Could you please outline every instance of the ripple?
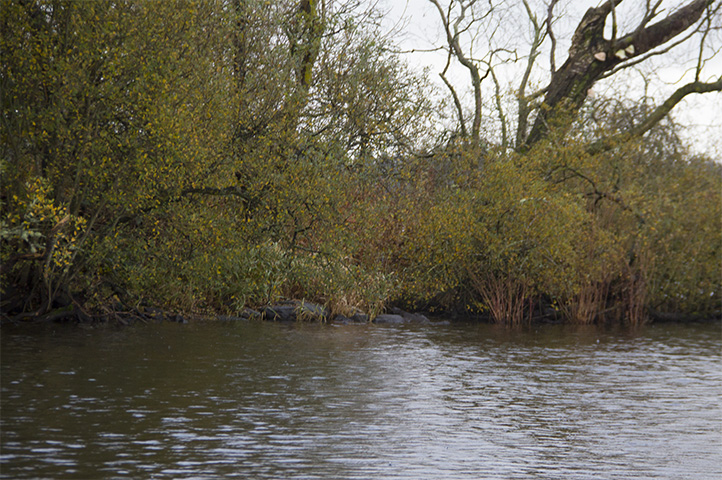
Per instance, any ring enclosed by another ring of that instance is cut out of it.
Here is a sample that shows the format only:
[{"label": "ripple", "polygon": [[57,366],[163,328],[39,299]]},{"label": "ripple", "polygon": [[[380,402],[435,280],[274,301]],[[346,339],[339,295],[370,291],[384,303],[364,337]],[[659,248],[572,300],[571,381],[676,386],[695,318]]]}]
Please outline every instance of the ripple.
[{"label": "ripple", "polygon": [[[326,328],[322,326],[255,324],[240,325],[154,326],[124,330],[111,338],[93,331],[94,341],[75,342],[70,331],[48,338],[24,336],[16,346],[12,335],[2,334],[2,471],[0,478],[200,478],[470,479],[717,478],[722,475],[720,332],[716,325],[653,327],[631,338],[625,331],[585,330],[553,326],[512,333],[490,326]],[[159,335],[177,353],[171,358],[156,348]],[[70,357],[62,335],[74,349]]]}]

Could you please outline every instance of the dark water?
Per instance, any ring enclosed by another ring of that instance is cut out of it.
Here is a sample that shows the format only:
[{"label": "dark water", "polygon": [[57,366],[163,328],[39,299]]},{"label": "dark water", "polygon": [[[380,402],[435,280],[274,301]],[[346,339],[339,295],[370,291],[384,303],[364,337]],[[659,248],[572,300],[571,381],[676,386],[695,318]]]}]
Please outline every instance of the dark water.
[{"label": "dark water", "polygon": [[5,326],[1,332],[1,478],[264,479],[560,479],[722,479],[722,331],[719,324],[658,325],[634,332],[593,328],[546,326],[520,332],[487,325],[392,327],[208,323],[192,325],[165,324],[125,328],[54,326],[38,330]]}]

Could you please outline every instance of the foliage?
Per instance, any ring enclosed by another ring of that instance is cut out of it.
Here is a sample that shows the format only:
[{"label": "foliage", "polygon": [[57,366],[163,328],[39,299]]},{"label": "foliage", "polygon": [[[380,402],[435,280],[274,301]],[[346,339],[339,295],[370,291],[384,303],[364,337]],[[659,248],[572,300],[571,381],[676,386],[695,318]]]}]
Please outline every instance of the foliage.
[{"label": "foliage", "polygon": [[[57,204],[52,198],[52,189],[43,179],[37,178],[26,186],[27,198],[19,199],[16,194],[12,198],[12,212],[0,222],[0,239],[2,240],[3,286],[7,277],[16,276],[20,278],[28,292],[24,302],[24,306],[43,305],[39,308],[46,309],[58,291],[68,279],[68,275],[85,233],[86,223],[84,218],[69,214],[67,206]],[[25,259],[36,262],[36,268],[28,268],[24,263]]]},{"label": "foliage", "polygon": [[[85,241],[97,242],[106,236],[117,236],[119,223],[136,222],[202,176],[207,176],[218,161],[226,120],[222,101],[227,91],[222,76],[216,75],[208,82],[208,73],[221,65],[213,65],[222,55],[205,38],[214,25],[200,6],[187,1],[176,4],[72,2],[58,1],[43,2],[5,2],[0,17],[2,28],[2,80],[3,156],[6,160],[2,189],[7,198],[28,198],[36,194],[30,187],[36,180],[51,187],[46,193],[88,232],[76,245],[87,265],[65,265],[75,270],[90,269],[100,260]],[[12,204],[7,213],[7,219],[17,218],[19,205]],[[51,307],[50,302],[34,307],[41,313]],[[21,258],[40,268],[36,257]]]},{"label": "foliage", "polygon": [[[722,175],[718,162],[688,155],[673,122],[662,122],[641,138],[619,140],[628,125],[655,110],[645,103],[600,101],[587,105],[576,123],[565,122],[524,154],[435,133],[434,93],[425,78],[408,68],[380,32],[376,10],[361,10],[357,3],[281,1],[76,2],[52,0],[5,2],[1,11],[2,211],[1,237],[3,316],[37,318],[70,304],[89,312],[151,305],[200,313],[234,313],[295,298],[322,303],[334,314],[379,313],[391,303],[481,312],[498,322],[516,324],[554,314],[582,324],[614,319],[639,323],[655,312],[683,312],[710,315],[721,310],[720,288]],[[588,145],[605,136],[618,140],[596,152]]]}]

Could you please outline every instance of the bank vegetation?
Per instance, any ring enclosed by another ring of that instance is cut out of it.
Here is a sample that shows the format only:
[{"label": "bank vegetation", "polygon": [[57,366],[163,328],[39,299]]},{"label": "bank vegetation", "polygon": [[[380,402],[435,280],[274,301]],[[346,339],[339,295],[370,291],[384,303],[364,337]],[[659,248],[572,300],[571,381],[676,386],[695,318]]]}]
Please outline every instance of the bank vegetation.
[{"label": "bank vegetation", "polygon": [[[432,1],[446,37],[439,48],[468,73],[470,96],[457,91],[444,69],[442,88],[406,63],[393,35],[384,31],[381,12],[360,2],[324,0],[136,1],[93,2],[4,0],[0,9],[1,193],[2,318],[17,321],[110,314],[153,306],[172,311],[226,316],[292,299],[319,303],[335,314],[380,313],[391,306],[428,311],[453,311],[511,324],[550,319],[579,323],[625,322],[639,325],[652,319],[716,317],[722,309],[722,166],[718,158],[691,153],[670,113],[687,95],[719,95],[722,77],[710,77],[704,63],[720,49],[720,2],[695,0],[666,11],[650,4],[630,27],[617,22],[621,2],[606,1],[577,19],[565,53],[557,45],[555,3]],[[664,98],[626,96],[622,87],[612,95],[589,96],[593,86],[655,56],[663,56],[678,42],[697,59],[694,78]],[[488,34],[486,49],[472,49],[464,34],[495,31],[514,7],[526,18],[530,41],[509,55]],[[502,85],[501,68],[520,66],[513,90]],[[534,69],[548,69],[544,84],[532,83]]]}]

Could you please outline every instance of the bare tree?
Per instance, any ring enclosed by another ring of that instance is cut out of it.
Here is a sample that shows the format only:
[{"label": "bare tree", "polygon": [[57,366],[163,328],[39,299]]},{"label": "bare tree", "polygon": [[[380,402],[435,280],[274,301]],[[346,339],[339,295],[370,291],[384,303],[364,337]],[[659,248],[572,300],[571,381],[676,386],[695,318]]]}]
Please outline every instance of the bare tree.
[{"label": "bare tree", "polygon": [[[530,0],[506,0],[481,2],[474,0],[429,0],[438,12],[446,39],[449,61],[441,75],[452,95],[461,126],[462,135],[466,133],[461,102],[446,74],[451,60],[455,59],[468,70],[474,94],[474,115],[470,138],[473,143],[479,144],[483,94],[482,82],[489,74],[494,82],[495,108],[501,110],[499,78],[494,69],[524,61],[521,71],[515,76],[516,110],[516,133],[513,146],[523,153],[548,136],[553,126],[570,125],[579,114],[591,88],[599,81],[613,76],[652,57],[663,56],[676,46],[687,43],[687,49],[695,36],[700,40],[694,81],[677,89],[646,117],[622,134],[626,138],[643,135],[666,115],[687,95],[722,90],[722,77],[706,81],[703,75],[704,53],[711,39],[708,33],[715,28],[713,19],[720,14],[721,0],[691,0],[663,16],[662,0],[648,0],[643,4],[641,17],[635,25],[625,31],[620,20],[622,14],[617,7],[625,0],[606,0],[600,6],[588,9],[574,29],[565,62],[557,68],[558,33],[554,27],[563,16],[556,16],[557,0],[547,0],[540,8]],[[528,46],[524,48],[519,44],[500,43],[493,37],[516,36],[505,24],[504,7],[526,13],[530,35]],[[532,88],[532,82],[539,81],[538,61],[542,54],[547,55],[551,74],[547,73],[548,83],[540,88]],[[589,146],[592,151],[603,149],[620,139],[619,134],[612,139],[601,140]],[[493,30],[494,34],[486,36],[485,45],[473,44],[479,37],[477,30]],[[506,148],[508,125],[504,124],[502,146]],[[498,116],[504,123],[508,117],[500,111]],[[501,60],[497,53],[502,51],[508,54]]]},{"label": "bare tree", "polygon": [[[486,18],[492,12],[491,3],[489,10],[479,17],[477,15],[476,0],[462,1],[456,2],[452,0],[445,11],[438,0],[430,0],[435,6],[440,16],[448,44],[449,59],[453,56],[468,70],[474,93],[474,113],[470,137],[472,144],[478,146],[480,142],[480,135],[482,108],[482,90],[481,83],[489,74],[489,70],[482,76],[479,69],[479,62],[467,55],[461,45],[461,35],[469,29],[477,22]],[[466,135],[465,123],[457,93],[447,78],[445,69],[441,74],[441,78],[451,91],[460,120],[462,132]],[[457,6],[459,11],[453,20],[451,16]]]},{"label": "bare tree", "polygon": [[[706,13],[708,17],[719,11],[719,0],[693,0],[656,23],[650,24],[659,14],[660,0],[653,5],[648,2],[645,16],[634,30],[618,37],[615,7],[623,0],[608,0],[598,7],[588,9],[576,28],[566,62],[553,73],[545,94],[544,101],[524,146],[529,147],[546,137],[551,123],[555,123],[561,113],[574,117],[587,97],[589,89],[607,74],[613,74],[654,54],[653,50],[666,44],[697,24],[697,29],[704,28],[705,22],[700,20]],[[701,93],[722,90],[722,77],[716,81],[707,83],[700,81],[699,72],[696,80],[676,90],[662,105],[628,133],[633,136],[643,134],[662,119],[682,98],[691,93]],[[611,16],[612,23],[612,39],[604,38],[605,26]]]}]

